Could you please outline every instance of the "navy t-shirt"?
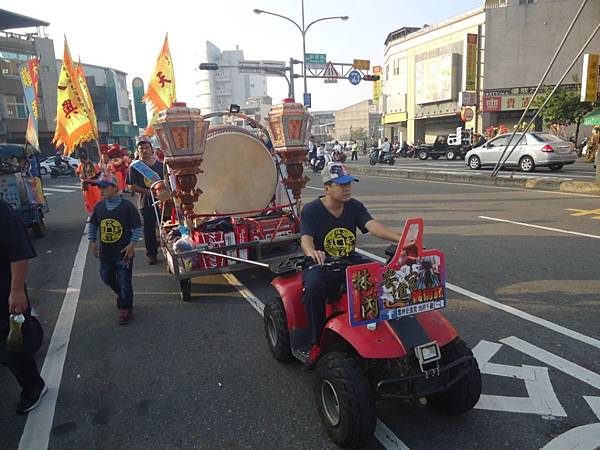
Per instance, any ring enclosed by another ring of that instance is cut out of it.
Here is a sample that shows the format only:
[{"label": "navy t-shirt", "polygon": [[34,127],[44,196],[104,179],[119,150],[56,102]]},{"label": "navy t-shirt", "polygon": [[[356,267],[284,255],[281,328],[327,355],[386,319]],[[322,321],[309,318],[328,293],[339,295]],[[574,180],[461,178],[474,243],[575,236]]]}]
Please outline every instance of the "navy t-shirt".
[{"label": "navy t-shirt", "polygon": [[0,199],[0,317],[8,317],[8,299],[11,288],[11,269],[10,264],[21,260],[35,258],[36,254],[28,235],[26,227],[17,213],[5,200]]},{"label": "navy t-shirt", "polygon": [[301,214],[301,236],[307,235],[313,237],[315,249],[323,251],[330,256],[341,257],[350,256],[354,251],[356,243],[356,229],[359,228],[363,234],[369,232],[364,226],[373,218],[360,201],[353,199],[345,203],[341,216],[337,218],[330,213],[319,198],[306,204],[303,208]]},{"label": "navy t-shirt", "polygon": [[142,226],[140,216],[134,205],[126,199],[121,199],[121,203],[114,209],[108,212],[106,201],[101,201],[96,204],[92,215],[89,222],[93,224],[98,228],[99,256],[102,261],[117,261],[123,257],[123,249],[130,243],[133,229],[138,228]]}]

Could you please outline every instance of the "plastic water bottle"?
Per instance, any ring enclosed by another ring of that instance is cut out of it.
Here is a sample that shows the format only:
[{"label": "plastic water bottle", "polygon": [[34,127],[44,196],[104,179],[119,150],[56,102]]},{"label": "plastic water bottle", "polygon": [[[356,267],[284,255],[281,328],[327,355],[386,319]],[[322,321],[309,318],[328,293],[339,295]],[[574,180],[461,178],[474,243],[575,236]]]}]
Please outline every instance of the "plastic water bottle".
[{"label": "plastic water bottle", "polygon": [[[190,237],[188,229],[184,226],[180,226],[179,229],[181,233],[181,238],[177,239],[173,245],[174,253],[180,253],[192,251],[195,249],[195,245],[191,237]],[[180,268],[183,273],[191,271],[193,266],[192,257],[185,257],[181,258],[178,258],[181,262]]]},{"label": "plastic water bottle", "polygon": [[20,351],[23,345],[22,325],[26,319],[23,314],[14,315],[14,314],[10,316],[10,330],[7,339],[6,343],[8,351],[12,352],[16,352]]}]

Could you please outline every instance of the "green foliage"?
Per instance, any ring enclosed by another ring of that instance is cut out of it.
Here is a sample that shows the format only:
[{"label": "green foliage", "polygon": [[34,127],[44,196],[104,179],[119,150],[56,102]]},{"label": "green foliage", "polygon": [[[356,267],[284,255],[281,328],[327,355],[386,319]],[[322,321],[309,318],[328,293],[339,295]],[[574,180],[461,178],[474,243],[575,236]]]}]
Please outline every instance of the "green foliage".
[{"label": "green foliage", "polygon": [[[591,102],[580,102],[580,93],[577,91],[568,91],[559,87],[549,101],[540,115],[543,119],[546,126],[552,129],[569,126],[580,122],[585,115],[594,109],[594,104]],[[539,108],[546,99],[551,91],[551,88],[547,88],[544,92],[539,94],[535,99],[533,105],[534,108]]]},{"label": "green foliage", "polygon": [[358,142],[359,141],[363,141],[367,140],[369,136],[367,132],[364,128],[360,127],[362,128],[351,129],[350,132],[349,140]]}]

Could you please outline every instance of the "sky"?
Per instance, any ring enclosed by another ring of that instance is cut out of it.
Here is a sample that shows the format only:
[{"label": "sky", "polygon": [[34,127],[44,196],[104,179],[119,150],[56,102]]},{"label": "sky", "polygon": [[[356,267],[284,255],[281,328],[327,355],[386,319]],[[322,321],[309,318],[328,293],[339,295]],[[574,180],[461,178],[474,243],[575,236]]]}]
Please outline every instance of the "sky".
[{"label": "sky", "polygon": [[[205,41],[209,40],[222,50],[234,49],[238,45],[247,60],[266,60],[289,61],[290,56],[302,60],[302,41],[300,32],[289,22],[276,17],[252,12],[256,8],[287,16],[297,22],[301,22],[301,0],[241,0],[193,1],[171,0],[71,2],[2,0],[1,8],[48,22],[50,26],[44,30],[54,41],[56,57],[60,59],[63,53],[63,34],[67,37],[72,56],[86,63],[110,67],[127,72],[130,92],[132,78],[140,76],[147,85],[166,33],[168,32],[177,85],[177,100],[186,102],[190,106],[198,106],[196,81],[198,77],[197,66],[201,63]],[[322,17],[348,15],[349,21],[334,20],[319,22],[311,27],[306,35],[306,52],[311,53],[325,53],[330,61],[349,64],[354,59],[369,59],[372,66],[383,64],[384,41],[389,33],[404,26],[418,26],[435,23],[482,5],[483,0],[305,0],[305,24]],[[338,80],[338,84],[326,84],[320,79],[308,79],[308,90],[312,95],[312,111],[337,110],[371,97],[372,83],[363,81],[355,87],[346,80]],[[277,102],[287,96],[287,84],[283,78],[268,77],[268,94]],[[303,89],[302,79],[297,79],[295,84],[296,98],[301,101]]]}]

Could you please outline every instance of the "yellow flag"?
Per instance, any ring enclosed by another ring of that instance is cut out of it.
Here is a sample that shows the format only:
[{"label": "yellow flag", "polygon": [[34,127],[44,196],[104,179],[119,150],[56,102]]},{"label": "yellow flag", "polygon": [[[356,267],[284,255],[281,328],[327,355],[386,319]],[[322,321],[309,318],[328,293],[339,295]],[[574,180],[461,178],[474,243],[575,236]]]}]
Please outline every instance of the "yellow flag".
[{"label": "yellow flag", "polygon": [[94,130],[85,104],[83,100],[83,91],[78,81],[78,77],[71,58],[66,39],[65,40],[63,63],[61,69],[57,89],[57,109],[55,134],[52,142],[58,147],[64,144],[64,154],[68,155],[80,144],[94,139]]},{"label": "yellow flag", "polygon": [[157,121],[159,115],[158,111],[154,112],[144,132],[144,135],[148,136],[152,136],[156,133],[154,127]]},{"label": "yellow flag", "polygon": [[153,111],[158,112],[168,108],[176,101],[176,95],[174,71],[172,60],[169,49],[168,38],[168,34],[165,38],[163,46],[157,59],[155,69],[153,73],[146,93],[143,99],[150,104]]},{"label": "yellow flag", "polygon": [[82,92],[82,99],[85,105],[86,110],[90,119],[95,140],[98,141],[99,137],[96,114],[91,95],[86,81],[85,74],[82,64],[79,62],[76,67],[78,82]]}]

